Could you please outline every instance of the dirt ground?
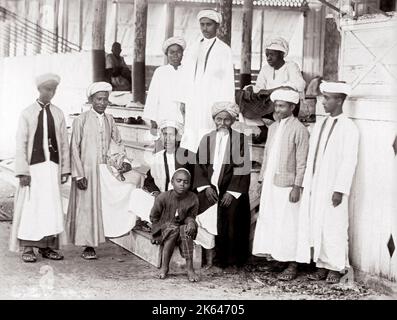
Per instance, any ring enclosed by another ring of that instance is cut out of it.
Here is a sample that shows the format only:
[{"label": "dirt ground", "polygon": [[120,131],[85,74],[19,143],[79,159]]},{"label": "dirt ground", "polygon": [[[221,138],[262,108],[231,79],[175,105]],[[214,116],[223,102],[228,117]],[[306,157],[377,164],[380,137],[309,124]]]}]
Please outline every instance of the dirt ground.
[{"label": "dirt ground", "polygon": [[[109,241],[98,248],[97,252],[99,259],[95,261],[85,261],[80,257],[81,249],[73,246],[66,246],[62,251],[65,257],[63,261],[55,261],[45,260],[39,257],[37,262],[32,264],[23,263],[19,254],[8,252],[8,240],[11,228],[11,223],[2,221],[0,225],[0,299],[162,299],[180,300],[189,299],[207,300],[228,299],[233,300],[246,299],[250,300],[265,299],[384,299],[392,298],[358,284],[348,285],[328,285],[323,282],[308,282],[304,272],[294,281],[287,283],[277,281],[274,273],[267,271],[266,264],[252,264],[237,272],[222,273],[207,273],[199,271],[202,280],[197,283],[189,283],[184,273],[171,271],[168,279],[162,280],[156,278],[158,269]],[[0,207],[10,211],[13,187],[0,180]]]}]

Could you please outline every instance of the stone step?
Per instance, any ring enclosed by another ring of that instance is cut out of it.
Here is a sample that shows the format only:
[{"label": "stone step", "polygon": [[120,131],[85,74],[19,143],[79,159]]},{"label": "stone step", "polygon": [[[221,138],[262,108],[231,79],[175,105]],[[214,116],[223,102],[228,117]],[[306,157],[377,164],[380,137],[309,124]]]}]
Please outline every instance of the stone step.
[{"label": "stone step", "polygon": [[[151,237],[150,233],[139,230],[133,230],[126,235],[122,237],[109,239],[114,243],[120,246],[156,267],[161,268],[161,259],[163,247],[158,245],[153,245],[151,242]],[[186,265],[185,259],[180,255],[179,248],[176,246],[170,262],[170,271],[183,271]],[[194,244],[193,257],[193,264],[195,269],[200,269],[202,264],[202,251],[201,246]]]}]

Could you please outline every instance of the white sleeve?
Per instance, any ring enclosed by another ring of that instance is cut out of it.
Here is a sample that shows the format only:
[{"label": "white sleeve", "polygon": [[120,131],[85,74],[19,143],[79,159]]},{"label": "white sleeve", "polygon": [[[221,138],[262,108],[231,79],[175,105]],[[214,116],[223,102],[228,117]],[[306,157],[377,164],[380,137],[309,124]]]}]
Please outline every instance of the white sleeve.
[{"label": "white sleeve", "polygon": [[253,91],[256,93],[263,89],[266,89],[266,80],[265,71],[263,67],[262,67],[257,77],[256,83],[253,87]]},{"label": "white sleeve", "polygon": [[238,199],[240,197],[241,193],[233,191],[229,191],[228,189],[227,193],[231,194],[235,199]]},{"label": "white sleeve", "polygon": [[145,105],[144,110],[143,118],[149,119],[155,121],[157,121],[157,110],[159,103],[159,90],[161,90],[159,80],[159,74],[158,70],[156,70],[153,75],[149,88]]}]

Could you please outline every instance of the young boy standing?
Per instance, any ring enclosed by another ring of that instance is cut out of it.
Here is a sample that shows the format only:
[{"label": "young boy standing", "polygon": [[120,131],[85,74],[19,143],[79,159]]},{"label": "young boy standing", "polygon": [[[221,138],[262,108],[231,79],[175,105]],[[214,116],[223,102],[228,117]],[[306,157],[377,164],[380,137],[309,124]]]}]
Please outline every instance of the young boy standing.
[{"label": "young boy standing", "polygon": [[171,181],[173,189],[162,193],[156,197],[155,202],[150,215],[150,219],[152,223],[152,234],[153,238],[152,243],[163,245],[162,258],[162,264],[159,276],[160,280],[166,278],[169,269],[169,265],[175,246],[179,245],[181,255],[186,259],[187,273],[189,281],[194,282],[198,281],[199,279],[193,268],[193,242],[197,233],[197,224],[195,220],[199,207],[198,198],[193,192],[189,191],[191,176],[187,169],[181,168],[176,170],[172,177]]},{"label": "young boy standing", "polygon": [[309,143],[309,132],[299,120],[293,116],[293,111],[299,101],[299,93],[293,90],[285,89],[278,89],[272,93],[270,97],[274,104],[276,115],[278,120],[270,126],[268,139],[265,147],[263,163],[260,174],[259,181],[262,185],[262,193],[259,214],[256,227],[252,254],[258,256],[271,255],[273,259],[285,263],[286,267],[278,278],[285,281],[293,280],[297,275],[296,248],[298,225],[299,201],[301,196],[303,176],[305,172]]}]

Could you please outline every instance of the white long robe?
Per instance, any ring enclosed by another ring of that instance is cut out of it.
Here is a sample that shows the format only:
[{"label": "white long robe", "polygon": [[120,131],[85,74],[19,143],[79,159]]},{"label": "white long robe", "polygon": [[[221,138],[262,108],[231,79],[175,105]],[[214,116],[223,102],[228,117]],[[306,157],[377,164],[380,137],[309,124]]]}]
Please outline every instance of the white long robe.
[{"label": "white long robe", "polygon": [[43,146],[46,161],[39,164],[29,165],[32,153],[34,137],[37,128],[38,120],[38,116],[41,109],[37,102],[23,110],[20,119],[17,134],[17,144],[15,168],[15,175],[31,175],[31,183],[30,187],[22,187],[18,186],[15,196],[15,202],[12,231],[11,230],[9,250],[17,252],[21,249],[19,239],[37,241],[47,236],[57,235],[62,233],[64,229],[64,218],[60,187],[60,178],[61,174],[70,173],[69,146],[68,146],[66,126],[63,113],[60,109],[53,105],[50,106],[55,125],[55,132],[57,140],[59,156],[59,164],[49,161],[47,122],[47,113],[45,112],[43,116]]},{"label": "white long robe", "polygon": [[182,62],[185,68],[184,72],[185,86],[181,93],[181,101],[186,103],[185,124],[185,128],[181,143],[181,147],[196,153],[202,137],[215,128],[211,113],[211,109],[213,104],[218,101],[226,101],[235,102],[235,96],[234,73],[231,48],[217,38],[200,40],[185,50],[184,60]]},{"label": "white long robe", "polygon": [[[309,263],[311,258],[311,248],[313,248],[313,259],[317,267],[325,268],[336,271],[341,271],[349,266],[348,253],[348,198],[357,162],[359,135],[358,130],[352,120],[341,114],[338,118],[324,151],[325,142],[320,142],[314,175],[313,168],[316,150],[322,125],[327,118],[318,121],[313,129],[310,141],[310,146],[306,170],[303,182],[304,189],[299,214],[299,221],[297,255],[297,262]],[[332,204],[332,196],[335,191],[343,193],[342,203],[334,208]],[[330,130],[324,130],[321,140],[326,139]]]},{"label": "white long robe", "polygon": [[296,243],[298,227],[298,215],[300,202],[295,203],[289,202],[289,197],[292,187],[279,187],[274,184],[274,176],[277,171],[283,135],[287,119],[282,119],[276,131],[273,142],[269,151],[268,158],[263,181],[258,220],[256,225],[253,245],[252,254],[258,256],[263,256],[270,255],[278,261],[294,261],[296,253]]},{"label": "white long robe", "polygon": [[172,120],[183,124],[183,117],[180,108],[181,103],[177,101],[180,94],[183,78],[183,67],[181,66],[176,70],[169,64],[161,66],[156,69],[151,80],[145,105],[143,117],[156,122],[159,124],[162,120]]}]

